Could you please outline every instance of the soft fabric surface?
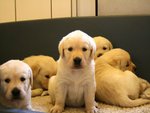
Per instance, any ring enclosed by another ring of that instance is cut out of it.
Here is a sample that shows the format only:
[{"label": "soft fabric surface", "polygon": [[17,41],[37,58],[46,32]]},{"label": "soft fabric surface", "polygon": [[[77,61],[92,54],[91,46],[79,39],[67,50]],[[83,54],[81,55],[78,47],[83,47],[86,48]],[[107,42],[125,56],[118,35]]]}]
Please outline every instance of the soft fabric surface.
[{"label": "soft fabric surface", "polygon": [[[123,108],[115,106],[108,105],[106,104],[101,103],[97,104],[99,105],[99,113],[150,113],[150,104],[145,105],[137,107],[131,108]],[[51,100],[49,96],[38,96],[40,97],[36,97],[32,98],[32,105],[33,109],[36,109],[34,110],[44,112],[48,113],[49,109],[54,105],[51,104]],[[85,113],[84,108],[71,108],[67,107],[63,113]]]}]

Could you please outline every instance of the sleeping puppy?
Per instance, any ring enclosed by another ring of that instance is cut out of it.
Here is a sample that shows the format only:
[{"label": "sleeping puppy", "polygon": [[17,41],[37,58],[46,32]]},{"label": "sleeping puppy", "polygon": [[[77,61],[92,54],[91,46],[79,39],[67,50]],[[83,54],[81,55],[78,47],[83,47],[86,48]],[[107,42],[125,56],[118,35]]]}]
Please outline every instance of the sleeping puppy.
[{"label": "sleeping puppy", "polygon": [[47,90],[48,88],[48,82],[50,77],[56,75],[57,69],[57,64],[56,62],[52,57],[48,56],[40,55],[36,55],[38,56],[31,56],[24,59],[23,61],[28,64],[31,68],[33,73],[33,81],[32,96],[37,96],[42,94],[43,92],[43,90]]},{"label": "sleeping puppy", "polygon": [[111,50],[110,51],[105,53],[105,54],[101,56],[101,60],[102,59],[104,60],[112,66],[123,71],[129,70],[134,72],[136,68],[135,64],[132,62],[130,55],[128,52],[120,48],[116,48]]},{"label": "sleeping puppy", "polygon": [[[113,49],[101,56],[101,58],[107,62],[109,64],[114,67],[123,71],[129,70],[130,71],[135,72],[136,67],[134,63],[132,61],[129,53],[126,51],[122,49],[118,48],[114,49]],[[140,81],[141,90],[140,92],[140,96],[143,98],[150,98],[150,92],[147,91],[150,91],[146,89],[149,88],[150,88],[150,86],[149,82],[139,77]]]},{"label": "sleeping puppy", "polygon": [[32,76],[32,71],[30,67],[25,63],[19,60],[11,60],[5,63],[0,66],[0,104],[5,107],[12,108],[29,109],[31,109],[31,94]]},{"label": "sleeping puppy", "polygon": [[110,41],[107,39],[101,36],[98,36],[93,38],[96,44],[96,53],[94,58],[96,61],[97,58],[101,56],[106,52],[107,52],[113,48],[113,47]]},{"label": "sleeping puppy", "polygon": [[[101,57],[96,60],[95,76],[96,80],[97,87],[96,90],[96,99],[99,101],[105,102],[106,103],[120,106],[125,107],[133,107],[138,106],[144,104],[150,103],[150,100],[146,99],[139,98],[141,91],[141,82],[140,80],[133,72],[129,71],[132,68],[128,68],[129,66],[133,66],[131,61],[130,56],[126,51],[119,49],[114,49],[106,53]],[[121,63],[122,64],[125,64],[123,63],[127,64],[126,69],[122,69],[115,67],[118,65],[121,65],[118,67],[122,67]],[[121,51],[123,52],[119,52],[115,55],[111,54],[108,53],[114,53],[114,51]],[[112,62],[117,62],[119,63],[114,63],[116,66],[111,64],[113,63]],[[108,59],[110,60],[105,60]],[[130,64],[129,62],[130,60]]]},{"label": "sleeping puppy", "polygon": [[49,93],[52,99],[53,104],[56,104],[51,108],[50,112],[53,113],[61,113],[64,109],[65,105],[75,107],[80,107],[84,105],[85,105],[87,113],[92,113],[97,112],[97,109],[94,104],[95,102],[95,90],[96,88],[94,70],[95,72],[94,54],[96,50],[96,46],[92,38],[85,33],[79,30],[77,30],[70,33],[61,40],[59,44],[59,49],[60,57],[58,61],[58,68],[57,75],[52,77],[49,82]]}]

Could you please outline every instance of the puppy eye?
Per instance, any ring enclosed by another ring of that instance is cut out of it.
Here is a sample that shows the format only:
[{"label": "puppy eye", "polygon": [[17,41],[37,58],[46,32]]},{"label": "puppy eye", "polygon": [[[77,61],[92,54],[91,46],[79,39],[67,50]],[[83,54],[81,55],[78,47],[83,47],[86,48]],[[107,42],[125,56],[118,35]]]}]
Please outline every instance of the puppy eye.
[{"label": "puppy eye", "polygon": [[4,80],[6,81],[4,82],[9,83],[10,81],[10,79],[8,78]]},{"label": "puppy eye", "polygon": [[103,47],[103,50],[106,50],[107,48],[108,47]]},{"label": "puppy eye", "polygon": [[86,52],[84,51],[87,51],[87,48],[83,47],[82,50],[82,51]]},{"label": "puppy eye", "polygon": [[73,49],[72,47],[69,47],[68,50],[69,51],[71,52]]},{"label": "puppy eye", "polygon": [[26,80],[24,77],[21,77],[20,79],[22,82]]},{"label": "puppy eye", "polygon": [[49,75],[45,75],[45,76],[48,80],[50,77]]}]

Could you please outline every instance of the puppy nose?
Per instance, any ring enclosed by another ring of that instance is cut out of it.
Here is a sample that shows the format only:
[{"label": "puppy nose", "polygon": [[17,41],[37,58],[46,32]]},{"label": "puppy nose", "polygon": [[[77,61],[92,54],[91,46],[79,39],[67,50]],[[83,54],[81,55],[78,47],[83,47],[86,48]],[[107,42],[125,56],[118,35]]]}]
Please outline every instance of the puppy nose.
[{"label": "puppy nose", "polygon": [[74,64],[76,65],[80,65],[81,64],[81,60],[83,60],[79,57],[75,57],[74,60]]},{"label": "puppy nose", "polygon": [[15,98],[16,99],[20,97],[20,90],[18,88],[14,88],[11,93],[12,93],[14,99]]}]

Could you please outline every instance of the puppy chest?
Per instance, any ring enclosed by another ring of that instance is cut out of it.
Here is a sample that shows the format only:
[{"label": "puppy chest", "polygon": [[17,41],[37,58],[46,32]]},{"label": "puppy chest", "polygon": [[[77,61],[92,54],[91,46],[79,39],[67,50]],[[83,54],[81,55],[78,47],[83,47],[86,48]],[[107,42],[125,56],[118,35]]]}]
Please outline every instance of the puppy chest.
[{"label": "puppy chest", "polygon": [[70,106],[82,106],[84,103],[84,86],[78,85],[72,85],[68,86],[68,88],[66,100],[66,104]]}]

